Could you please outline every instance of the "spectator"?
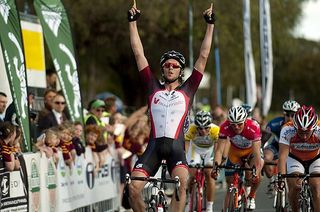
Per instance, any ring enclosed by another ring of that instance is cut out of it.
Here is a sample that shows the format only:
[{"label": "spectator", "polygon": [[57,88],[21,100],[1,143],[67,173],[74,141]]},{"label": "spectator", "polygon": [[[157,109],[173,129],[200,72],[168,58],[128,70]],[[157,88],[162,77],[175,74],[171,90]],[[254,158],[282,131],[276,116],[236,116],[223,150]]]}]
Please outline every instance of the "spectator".
[{"label": "spectator", "polygon": [[38,116],[38,120],[40,119],[44,119],[42,118],[47,115],[52,109],[53,101],[52,101],[55,96],[57,95],[57,91],[54,89],[47,89],[44,94],[44,108],[39,112]]},{"label": "spectator", "polygon": [[82,137],[83,139],[83,127],[81,123],[81,122],[76,121],[73,125],[73,135],[72,142],[75,148],[76,152],[77,155],[79,156],[84,153],[85,153],[85,148],[83,144]]},{"label": "spectator", "polygon": [[106,112],[107,112],[109,116],[111,116],[117,112],[116,99],[116,97],[111,96],[113,97],[109,97],[104,100],[105,104],[105,106]]},{"label": "spectator", "polygon": [[6,93],[0,92],[0,122],[3,122],[4,120],[6,107],[7,107],[8,100],[7,99],[7,95],[5,94]]},{"label": "spectator", "polygon": [[48,69],[47,71],[46,69],[46,78],[47,88],[57,90],[59,90],[58,83],[58,77],[56,72],[52,69]]},{"label": "spectator", "polygon": [[36,146],[37,148],[40,152],[45,154],[47,158],[53,157],[53,160],[56,165],[59,159],[58,152],[58,147],[60,143],[60,140],[57,131],[53,129],[55,128],[51,128],[44,131],[44,132],[37,140]]},{"label": "spectator", "polygon": [[67,121],[67,117],[66,116],[63,112],[65,108],[65,104],[66,104],[65,99],[62,95],[58,94],[55,94],[57,95],[53,97],[53,101],[52,110],[46,115],[40,119],[40,117],[39,116],[38,123],[38,131],[41,132],[49,128],[54,127],[61,124],[66,121]]},{"label": "spectator", "polygon": [[94,161],[95,167],[95,173],[96,175],[100,167],[99,166],[100,163],[98,153],[97,154],[96,142],[99,137],[101,133],[101,132],[98,126],[94,125],[88,125],[90,126],[86,126],[85,131],[85,138],[86,144],[92,151],[93,163]]},{"label": "spectator", "polygon": [[12,124],[9,122],[4,122],[0,123],[0,150],[4,163],[6,170],[11,171],[15,170],[16,166],[17,168],[16,162],[19,161],[15,159],[17,159],[12,151],[12,145],[14,142],[16,138],[16,126]]},{"label": "spectator", "polygon": [[60,142],[60,147],[62,151],[64,160],[65,160],[65,163],[71,168],[75,159],[76,155],[76,151],[72,142],[72,128],[70,123],[63,123],[58,126]]}]

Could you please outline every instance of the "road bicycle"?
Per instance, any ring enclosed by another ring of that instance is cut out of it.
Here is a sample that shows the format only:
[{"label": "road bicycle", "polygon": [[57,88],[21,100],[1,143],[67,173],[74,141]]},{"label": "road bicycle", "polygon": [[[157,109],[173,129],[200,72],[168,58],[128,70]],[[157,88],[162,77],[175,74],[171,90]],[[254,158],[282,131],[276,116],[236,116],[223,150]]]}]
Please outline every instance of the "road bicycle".
[{"label": "road bicycle", "polygon": [[154,177],[132,177],[128,174],[126,174],[126,185],[130,184],[132,180],[144,181],[150,183],[150,187],[151,193],[148,197],[146,203],[147,205],[146,210],[149,212],[167,212],[168,210],[168,202],[165,194],[166,184],[167,183],[174,184],[175,193],[175,197],[178,202],[180,199],[179,195],[180,181],[179,177],[177,176],[173,179],[169,179],[166,177],[167,165],[165,160],[163,160],[161,164],[162,169],[160,178]]},{"label": "road bicycle", "polygon": [[255,177],[256,175],[256,168],[254,167],[250,168],[243,165],[242,166],[238,165],[227,166],[225,165],[220,165],[216,166],[216,171],[218,174],[220,168],[221,169],[234,170],[233,177],[233,181],[227,192],[229,192],[229,202],[227,203],[227,207],[225,211],[226,212],[234,212],[247,211],[251,211],[253,210],[248,210],[246,209],[247,201],[247,196],[243,180],[239,173],[246,171],[251,171],[253,176]]},{"label": "road bicycle", "polygon": [[204,159],[205,155],[200,155],[201,159],[201,163],[193,164],[192,163],[188,165],[190,169],[191,168],[195,168],[196,170],[195,175],[193,179],[193,181],[191,185],[191,190],[189,198],[189,210],[190,212],[197,211],[197,212],[206,211],[206,203],[207,199],[206,192],[205,175],[204,171],[207,167],[212,169],[213,165],[205,165],[205,161]]},{"label": "road bicycle", "polygon": [[320,177],[320,174],[282,174],[280,175],[279,176],[279,180],[281,183],[281,179],[288,178],[297,178],[301,179],[301,189],[299,193],[299,203],[300,211],[303,212],[310,212],[314,211],[313,208],[313,204],[312,206],[313,200],[312,195],[310,190],[309,179],[315,177]]}]

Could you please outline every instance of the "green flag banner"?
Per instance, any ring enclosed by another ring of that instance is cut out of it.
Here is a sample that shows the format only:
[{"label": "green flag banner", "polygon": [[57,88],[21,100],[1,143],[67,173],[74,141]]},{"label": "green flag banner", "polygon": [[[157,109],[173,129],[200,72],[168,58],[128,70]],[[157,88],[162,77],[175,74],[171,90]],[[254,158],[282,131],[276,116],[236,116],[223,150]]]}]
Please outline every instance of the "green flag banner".
[{"label": "green flag banner", "polygon": [[81,97],[78,76],[76,60],[75,60],[73,43],[68,19],[63,5],[60,0],[34,0],[34,6],[44,31],[44,36],[53,60],[54,65],[62,88],[71,117],[72,121],[78,121],[83,122],[83,117],[81,103]]},{"label": "green flag banner", "polygon": [[14,0],[0,0],[0,41],[3,53],[4,61],[10,86],[12,96],[16,111],[17,117],[21,126],[23,134],[23,144],[26,151],[30,151],[30,133],[29,116],[27,94],[27,89],[25,61],[22,42],[20,22],[18,14]]}]

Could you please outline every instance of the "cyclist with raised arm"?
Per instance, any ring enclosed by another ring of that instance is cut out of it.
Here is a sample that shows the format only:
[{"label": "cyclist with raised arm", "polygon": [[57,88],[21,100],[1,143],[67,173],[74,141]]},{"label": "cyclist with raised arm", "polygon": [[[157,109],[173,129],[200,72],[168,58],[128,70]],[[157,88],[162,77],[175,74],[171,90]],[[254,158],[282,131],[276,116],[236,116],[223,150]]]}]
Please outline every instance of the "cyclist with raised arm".
[{"label": "cyclist with raised arm", "polygon": [[[172,177],[179,176],[181,185],[179,192],[180,198],[180,202],[173,198],[171,202],[171,211],[183,211],[185,205],[188,174],[188,170],[184,148],[184,141],[183,124],[188,111],[192,104],[193,98],[202,78],[211,47],[215,19],[212,6],[203,13],[205,19],[207,23],[206,33],[202,43],[199,56],[196,62],[191,76],[182,84],[185,65],[185,59],[183,55],[178,52],[172,50],[162,55],[160,62],[164,84],[161,84],[153,74],[144,53],[143,47],[140,39],[137,27],[137,20],[140,15],[140,12],[134,3],[128,14],[130,37],[130,42],[137,64],[141,79],[146,87],[149,111],[150,111],[151,127],[150,139],[147,147],[144,153],[136,163],[132,172],[132,176],[137,177],[143,177],[155,175],[164,158],[167,162],[168,170]],[[134,211],[145,211],[145,206],[141,196],[145,183],[140,181],[134,181],[129,186],[130,204]]]},{"label": "cyclist with raised arm", "polygon": [[[218,144],[214,159],[215,163],[213,166],[221,165],[222,158],[225,148],[227,148],[228,154],[228,158],[226,164],[228,166],[238,165],[243,166],[243,159],[248,159],[248,165],[251,167],[256,166],[256,176],[254,176],[250,173],[246,173],[246,180],[249,180],[251,186],[251,190],[248,197],[246,208],[250,210],[255,210],[255,195],[260,182],[260,176],[262,164],[261,153],[260,155],[261,141],[260,127],[257,122],[247,117],[247,111],[241,106],[232,106],[228,112],[228,117],[226,121],[220,125],[220,130]],[[233,170],[226,170],[225,174],[228,187],[230,187],[233,181]],[[228,191],[225,198],[224,208],[226,209],[230,198]],[[212,171],[211,175],[214,179],[218,175],[214,166]]]},{"label": "cyclist with raised arm", "polygon": [[[263,148],[264,160],[267,164],[269,162],[274,162],[276,163],[278,161],[279,143],[280,132],[283,125],[287,123],[292,120],[294,114],[300,107],[299,103],[293,100],[289,100],[284,102],[282,107],[283,111],[283,116],[281,117],[277,117],[268,122],[266,128],[263,132],[264,134],[262,142],[266,142]],[[265,164],[264,166],[264,170],[266,174],[267,177],[270,178],[275,174],[274,171],[274,166]],[[268,140],[271,142],[267,142]]]},{"label": "cyclist with raised arm", "polygon": [[[187,157],[187,162],[191,165],[202,164],[203,161],[205,166],[212,166],[213,162],[214,150],[216,147],[219,134],[219,127],[212,123],[212,117],[210,113],[204,111],[200,111],[195,114],[194,124],[191,124],[185,136]],[[213,207],[215,196],[215,179],[211,178],[210,173],[211,169],[206,168],[204,172],[207,185],[206,196],[207,198],[206,211],[213,211]],[[195,170],[193,167],[190,171],[190,174],[193,178],[195,174]]]},{"label": "cyclist with raised arm", "polygon": [[[281,130],[279,144],[279,159],[278,168],[280,174],[304,174],[306,173],[311,174],[320,173],[320,125],[318,121],[318,117],[313,107],[312,106],[308,107],[303,105],[294,115],[293,121],[286,124]],[[289,202],[291,206],[292,212],[299,212],[299,192],[301,188],[301,181],[297,180],[297,178],[288,178],[287,180],[289,192],[288,191]],[[312,195],[313,211],[320,211],[320,180],[316,178],[310,178],[309,180]]]}]

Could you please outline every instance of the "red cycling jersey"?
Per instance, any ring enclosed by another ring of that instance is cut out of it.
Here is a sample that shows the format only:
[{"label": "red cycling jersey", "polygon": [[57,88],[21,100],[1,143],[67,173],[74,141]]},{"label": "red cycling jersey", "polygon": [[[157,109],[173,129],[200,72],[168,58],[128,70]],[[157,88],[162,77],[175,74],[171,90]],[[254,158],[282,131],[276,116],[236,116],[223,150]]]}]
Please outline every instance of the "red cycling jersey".
[{"label": "red cycling jersey", "polygon": [[248,118],[244,123],[244,127],[242,132],[239,134],[235,134],[235,133],[230,126],[230,122],[228,120],[223,123],[220,127],[219,138],[221,139],[225,139],[229,138],[231,144],[228,157],[231,162],[234,163],[239,163],[241,160],[241,158],[249,156],[252,152],[252,146],[253,142],[260,141],[261,139],[260,127],[258,123],[257,122],[253,120]]}]

